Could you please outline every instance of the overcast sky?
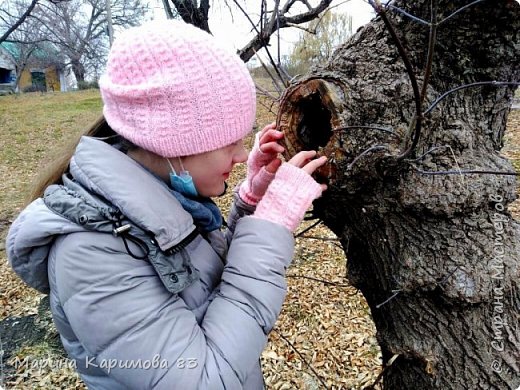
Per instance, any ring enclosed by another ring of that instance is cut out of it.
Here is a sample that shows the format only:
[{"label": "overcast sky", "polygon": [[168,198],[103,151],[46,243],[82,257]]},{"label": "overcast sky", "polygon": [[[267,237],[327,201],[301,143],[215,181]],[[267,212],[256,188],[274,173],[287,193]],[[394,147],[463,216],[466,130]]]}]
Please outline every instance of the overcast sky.
[{"label": "overcast sky", "polygon": [[[231,48],[236,49],[241,48],[251,40],[254,35],[250,23],[241,12],[234,4],[232,0],[228,1],[232,8],[227,7],[224,1],[213,1],[211,5],[209,19],[210,29],[214,35],[223,41],[227,42]],[[370,5],[365,0],[334,0],[332,3],[332,12],[339,13],[347,13],[353,17],[353,31],[356,32],[357,28],[371,20],[374,14]],[[281,30],[280,39],[280,49],[281,55],[289,54],[293,45],[298,39],[301,30],[296,28],[287,28]],[[261,0],[241,0],[240,3],[249,14],[253,21],[257,21],[260,9]],[[151,7],[153,4],[155,18],[164,18],[165,15],[161,0],[152,0],[156,3],[151,2]],[[278,36],[273,36],[270,41],[272,46],[269,50],[274,57],[277,52],[277,46]],[[272,9],[272,5],[273,1],[267,0],[268,9]],[[309,2],[314,6],[319,2],[315,0]],[[283,0],[280,2],[284,4]]]}]

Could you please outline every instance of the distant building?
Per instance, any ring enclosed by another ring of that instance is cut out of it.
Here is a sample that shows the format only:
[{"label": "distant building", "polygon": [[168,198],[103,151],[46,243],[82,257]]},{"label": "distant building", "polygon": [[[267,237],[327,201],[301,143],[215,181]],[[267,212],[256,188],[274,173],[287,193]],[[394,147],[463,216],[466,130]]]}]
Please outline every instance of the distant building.
[{"label": "distant building", "polygon": [[14,92],[15,89],[16,73],[14,60],[10,53],[5,50],[1,45],[0,47],[0,94],[10,93]]},{"label": "distant building", "polygon": [[71,89],[70,77],[67,77],[67,69],[57,50],[51,46],[36,49],[30,57],[26,65],[19,78],[18,86],[16,86],[17,75],[17,61],[20,56],[19,51],[16,45],[4,42],[0,46],[0,94],[11,93],[17,91],[31,90],[34,91],[66,91]]}]

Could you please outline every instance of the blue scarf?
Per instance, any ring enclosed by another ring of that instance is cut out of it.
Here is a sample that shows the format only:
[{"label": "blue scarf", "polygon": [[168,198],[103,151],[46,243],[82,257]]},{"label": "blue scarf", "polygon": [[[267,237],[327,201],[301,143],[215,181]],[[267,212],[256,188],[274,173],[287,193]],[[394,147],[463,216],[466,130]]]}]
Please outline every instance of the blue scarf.
[{"label": "blue scarf", "polygon": [[[200,197],[195,200],[187,197],[180,193],[170,188],[160,177],[143,165],[139,165],[148,172],[160,182],[167,186],[171,193],[180,203],[186,212],[187,211],[192,217],[196,226],[200,228],[203,232],[209,232],[218,229],[222,226],[223,220],[220,210],[214,202],[209,198]],[[127,150],[124,150],[122,143],[117,143],[112,146],[118,150],[126,154]]]},{"label": "blue scarf", "polygon": [[200,197],[196,199],[189,198],[178,192],[173,190],[170,188],[171,195],[175,196],[185,210],[190,213],[196,225],[205,232],[209,232],[218,229],[222,226],[223,219],[220,211],[216,204],[209,198],[204,198]]}]

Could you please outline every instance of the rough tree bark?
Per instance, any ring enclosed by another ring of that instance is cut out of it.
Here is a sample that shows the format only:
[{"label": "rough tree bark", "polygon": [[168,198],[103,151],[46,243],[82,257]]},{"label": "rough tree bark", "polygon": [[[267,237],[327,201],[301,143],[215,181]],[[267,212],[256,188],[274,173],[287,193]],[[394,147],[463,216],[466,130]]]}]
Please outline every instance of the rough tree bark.
[{"label": "rough tree bark", "polygon": [[79,59],[74,58],[72,59],[71,60],[71,64],[72,70],[78,83],[84,82],[86,73],[85,68]]},{"label": "rough tree bark", "polygon": [[[397,157],[411,145],[410,136],[416,104],[409,78],[395,44],[379,16],[342,46],[329,62],[293,83],[282,98],[277,126],[286,133],[287,158],[302,149],[316,149],[329,157],[329,164],[318,173],[319,179],[329,183],[329,189],[315,204],[315,212],[340,238],[348,259],[348,278],[363,293],[371,309],[386,368],[383,375],[384,388],[392,389],[516,389],[520,384],[520,224],[511,217],[506,205],[516,198],[516,177],[511,175],[475,174],[431,175],[423,171],[479,170],[513,172],[512,166],[500,152],[514,87],[482,86],[460,90],[450,95],[425,116],[417,145],[408,156]],[[443,93],[460,85],[482,81],[518,81],[520,77],[520,5],[515,1],[479,1],[438,26],[431,78],[424,103],[426,108]],[[427,59],[429,28],[396,11],[387,14],[408,53],[420,88]],[[424,20],[430,21],[430,0],[407,1],[400,0],[393,4]],[[438,20],[472,2],[439,0]],[[378,126],[384,129],[353,128],[346,126]]]}]

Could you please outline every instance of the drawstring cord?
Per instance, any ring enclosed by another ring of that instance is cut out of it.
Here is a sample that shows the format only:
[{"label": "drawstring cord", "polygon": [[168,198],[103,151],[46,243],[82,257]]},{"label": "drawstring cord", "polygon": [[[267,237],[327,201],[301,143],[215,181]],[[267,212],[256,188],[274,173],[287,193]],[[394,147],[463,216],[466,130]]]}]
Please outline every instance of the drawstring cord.
[{"label": "drawstring cord", "polygon": [[[149,248],[144,241],[135,236],[130,233],[132,226],[129,224],[122,225],[121,220],[113,221],[114,228],[112,232],[115,237],[121,237],[128,254],[135,259],[139,260],[143,260],[147,259],[150,252]],[[145,254],[140,256],[132,252],[128,244],[127,240],[133,243],[141,249]]]}]

